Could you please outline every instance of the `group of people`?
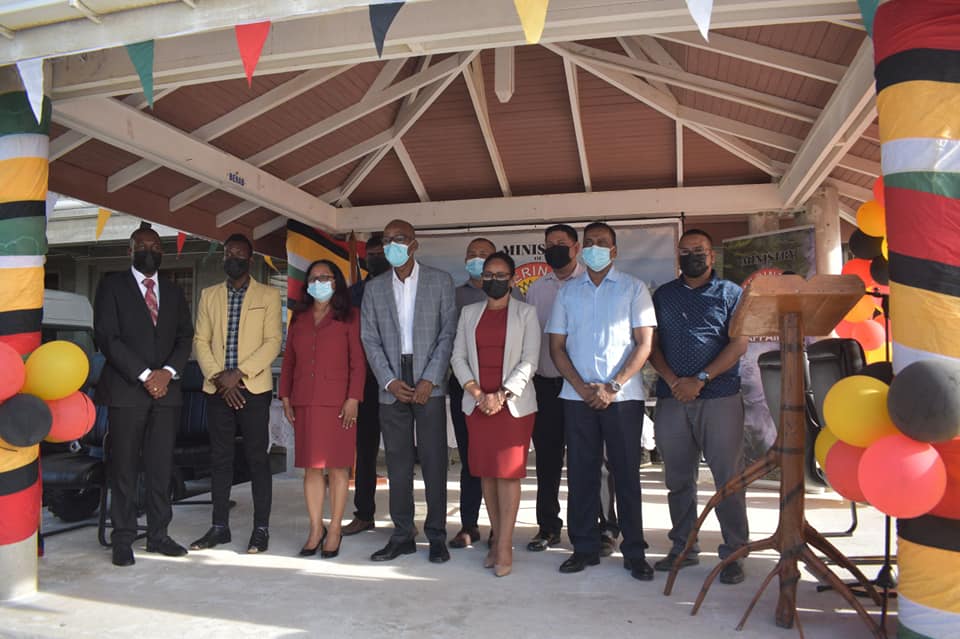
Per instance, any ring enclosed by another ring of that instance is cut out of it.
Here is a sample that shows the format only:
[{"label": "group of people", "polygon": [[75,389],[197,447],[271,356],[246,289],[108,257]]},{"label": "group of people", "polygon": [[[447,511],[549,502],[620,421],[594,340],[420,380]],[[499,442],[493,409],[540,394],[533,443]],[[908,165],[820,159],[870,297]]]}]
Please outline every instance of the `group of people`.
[{"label": "group of people", "polygon": [[[679,240],[680,276],[651,294],[642,281],[616,268],[616,229],[601,221],[588,224],[581,238],[573,227],[560,223],[545,230],[544,259],[552,270],[519,293],[514,260],[484,237],[472,240],[465,251],[466,284],[456,288],[449,274],[419,262],[416,229],[406,221],[394,220],[367,247],[368,279],[349,287],[337,265],[324,259],[310,265],[289,327],[279,389],[284,411],[295,430],[295,466],[305,468],[304,491],[310,527],[300,555],[336,557],[344,537],[374,528],[377,453],[382,435],[387,465],[392,536],[370,559],[385,562],[416,551],[414,469],[420,465],[427,501],[424,528],[431,563],[448,562],[451,549],[480,542],[479,509],[484,501],[491,525],[484,565],[501,578],[512,571],[512,542],[531,439],[536,453],[538,531],[526,549],[540,552],[561,542],[560,484],[566,457],[568,492],[567,529],[574,551],[560,566],[561,573],[578,573],[610,553],[608,530],[622,531],[623,564],[633,577],[645,581],[674,566],[696,522],[698,467],[702,454],[720,486],[739,471],[742,460],[743,409],[738,366],[747,341],[729,336],[730,321],[742,291],[716,276],[710,235],[690,229]],[[239,235],[225,242],[226,283],[203,290],[194,335],[182,293],[171,283],[153,284],[162,252],[155,232],[143,228],[131,237],[132,270],[102,283],[94,310],[98,343],[107,358],[107,388],[117,386],[135,407],[110,397],[114,564],[130,565],[137,520],[130,485],[141,446],[149,482],[147,551],[176,556],[188,552],[166,534],[171,512],[159,485],[169,474],[178,379],[193,344],[205,379],[213,456],[213,523],[190,548],[200,550],[231,541],[228,517],[234,434],[239,426],[252,474],[254,522],[248,550],[263,553],[269,540],[270,476],[266,459],[270,364],[280,350],[279,293],[249,279],[250,241]],[[671,551],[652,566],[646,559],[639,467],[645,396],[640,371],[648,360],[659,374],[655,428],[669,494]],[[447,394],[461,461],[460,530],[447,542]],[[721,559],[748,542],[748,529],[743,492],[725,498],[718,510],[722,534]],[[342,527],[352,466],[356,480],[354,520]],[[601,503],[601,469],[608,470],[617,509]],[[737,584],[745,578],[739,561],[724,568],[720,581]],[[134,314],[130,298],[139,291],[142,311]],[[331,518],[324,523],[324,499],[329,490]],[[680,567],[698,563],[696,546]],[[157,339],[143,339],[147,327]]]}]

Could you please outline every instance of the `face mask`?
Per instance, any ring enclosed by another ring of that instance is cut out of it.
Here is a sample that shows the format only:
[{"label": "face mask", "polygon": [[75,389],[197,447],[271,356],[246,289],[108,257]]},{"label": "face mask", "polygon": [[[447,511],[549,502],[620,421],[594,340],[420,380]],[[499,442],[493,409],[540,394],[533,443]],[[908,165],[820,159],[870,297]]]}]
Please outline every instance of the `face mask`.
[{"label": "face mask", "polygon": [[316,300],[322,302],[329,300],[333,295],[334,290],[332,282],[315,280],[309,283],[307,290],[308,294]]},{"label": "face mask", "polygon": [[685,276],[692,278],[697,278],[704,274],[708,269],[707,262],[707,253],[692,253],[679,256],[679,263],[681,271]]},{"label": "face mask", "polygon": [[555,245],[548,248],[544,251],[544,257],[546,262],[554,271],[566,267],[572,261],[570,255],[570,247],[562,245]]},{"label": "face mask", "polygon": [[153,275],[158,269],[162,261],[162,254],[151,250],[138,250],[133,253],[133,265],[137,271],[146,275]]},{"label": "face mask", "polygon": [[468,259],[465,265],[466,271],[472,279],[480,279],[482,273],[485,260],[479,257]]},{"label": "face mask", "polygon": [[509,293],[510,287],[510,281],[486,280],[482,282],[482,287],[485,293],[491,298],[496,299],[500,299]]},{"label": "face mask", "polygon": [[581,253],[583,257],[583,261],[590,270],[597,272],[604,270],[611,262],[611,256],[610,258],[611,248],[596,246],[591,246],[583,249]]},{"label": "face mask", "polygon": [[234,257],[225,258],[224,265],[224,270],[227,276],[232,280],[237,280],[243,277],[249,270],[249,259]]},{"label": "face mask", "polygon": [[375,254],[368,254],[366,261],[367,270],[370,275],[374,277],[387,271],[390,267],[389,263],[383,255]]},{"label": "face mask", "polygon": [[409,259],[409,250],[407,245],[391,242],[385,248],[385,255],[386,259],[394,268],[398,268],[404,265]]}]

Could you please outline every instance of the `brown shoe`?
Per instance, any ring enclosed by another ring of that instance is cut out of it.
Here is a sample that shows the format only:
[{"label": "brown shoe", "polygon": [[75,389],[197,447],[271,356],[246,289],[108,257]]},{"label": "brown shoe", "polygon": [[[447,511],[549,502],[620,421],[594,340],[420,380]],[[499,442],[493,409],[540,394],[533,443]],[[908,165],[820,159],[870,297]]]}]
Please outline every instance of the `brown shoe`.
[{"label": "brown shoe", "polygon": [[342,534],[345,536],[351,536],[368,530],[372,530],[376,527],[374,521],[358,519],[359,518],[354,518],[348,525],[342,528]]}]

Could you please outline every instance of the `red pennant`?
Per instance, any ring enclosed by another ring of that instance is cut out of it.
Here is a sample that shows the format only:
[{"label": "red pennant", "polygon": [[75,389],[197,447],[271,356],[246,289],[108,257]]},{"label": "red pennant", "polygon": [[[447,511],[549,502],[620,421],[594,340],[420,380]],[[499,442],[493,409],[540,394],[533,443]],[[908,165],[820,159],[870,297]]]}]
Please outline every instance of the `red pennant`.
[{"label": "red pennant", "polygon": [[235,26],[235,33],[238,47],[248,81],[248,86],[252,86],[252,78],[266,39],[269,34],[271,24],[270,20],[262,22]]},{"label": "red pennant", "polygon": [[177,247],[177,257],[179,258],[185,243],[186,237],[186,233],[182,232],[178,232],[176,243]]}]

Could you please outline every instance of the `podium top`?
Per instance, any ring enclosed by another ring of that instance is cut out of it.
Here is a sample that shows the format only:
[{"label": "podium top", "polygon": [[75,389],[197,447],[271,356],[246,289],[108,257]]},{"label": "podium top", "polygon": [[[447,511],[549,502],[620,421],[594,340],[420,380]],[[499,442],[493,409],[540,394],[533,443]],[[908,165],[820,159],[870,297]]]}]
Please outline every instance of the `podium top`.
[{"label": "podium top", "polygon": [[780,318],[787,313],[800,313],[805,335],[828,335],[832,330],[866,293],[863,281],[855,275],[816,275],[808,281],[798,275],[763,275],[755,278],[746,288],[732,320],[730,332],[732,336],[776,336],[780,334]]}]

